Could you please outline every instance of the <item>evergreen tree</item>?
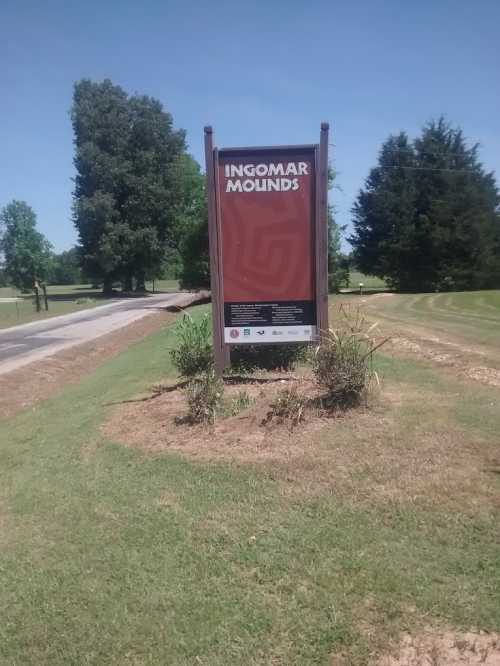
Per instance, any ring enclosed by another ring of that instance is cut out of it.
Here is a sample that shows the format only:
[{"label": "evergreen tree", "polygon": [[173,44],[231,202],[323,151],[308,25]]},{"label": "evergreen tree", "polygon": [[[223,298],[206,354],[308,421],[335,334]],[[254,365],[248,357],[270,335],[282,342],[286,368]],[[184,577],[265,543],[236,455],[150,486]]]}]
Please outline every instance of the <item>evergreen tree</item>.
[{"label": "evergreen tree", "polygon": [[3,256],[5,275],[13,286],[24,291],[32,290],[35,282],[46,280],[51,260],[51,245],[41,233],[36,230],[36,216],[33,210],[26,202],[14,200],[0,211],[0,250]]},{"label": "evergreen tree", "polygon": [[462,131],[451,127],[444,119],[427,123],[419,138],[411,143],[405,133],[390,137],[382,146],[377,166],[371,172],[353,207],[354,233],[349,240],[354,247],[354,258],[360,270],[386,279],[394,288],[406,291],[425,291],[449,289],[478,289],[499,285],[499,198],[493,174],[486,173],[478,159],[477,146],[467,147]]}]

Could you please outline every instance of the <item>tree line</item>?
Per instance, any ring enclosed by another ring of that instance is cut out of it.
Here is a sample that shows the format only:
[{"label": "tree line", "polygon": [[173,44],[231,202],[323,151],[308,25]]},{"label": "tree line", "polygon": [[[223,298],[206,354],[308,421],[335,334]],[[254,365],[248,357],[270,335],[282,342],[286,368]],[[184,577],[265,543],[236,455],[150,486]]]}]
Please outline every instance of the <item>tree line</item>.
[{"label": "tree line", "polygon": [[[71,113],[74,139],[76,177],[73,195],[73,219],[78,235],[78,246],[57,255],[37,228],[35,212],[23,201],[13,201],[0,212],[0,249],[3,259],[0,280],[25,290],[32,289],[35,280],[56,284],[91,282],[102,287],[106,294],[118,286],[125,291],[144,291],[146,281],[161,277],[177,277],[185,288],[209,286],[208,231],[204,174],[187,149],[185,131],[175,128],[172,116],[157,99],[142,95],[130,95],[109,80],[98,83],[85,79],[75,83]],[[346,257],[341,250],[341,229],[336,222],[333,208],[329,207],[329,285],[331,292],[348,285],[350,264],[367,274],[382,277],[395,289],[413,291],[500,287],[500,220],[498,191],[493,173],[486,173],[478,158],[478,145],[468,146],[462,131],[441,118],[427,124],[413,142],[404,132],[389,137],[382,145],[377,165],[372,169],[353,206],[352,256]],[[333,170],[329,179],[332,187],[335,179]]]},{"label": "tree line", "polygon": [[486,172],[478,157],[478,144],[469,147],[461,129],[453,127],[442,117],[425,125],[420,136],[412,140],[403,132],[389,137],[383,144],[379,154],[377,166],[372,169],[363,188],[359,193],[353,209],[354,232],[349,240],[354,249],[353,260],[361,271],[383,278],[395,289],[403,291],[430,291],[500,288],[500,200],[494,174]]}]

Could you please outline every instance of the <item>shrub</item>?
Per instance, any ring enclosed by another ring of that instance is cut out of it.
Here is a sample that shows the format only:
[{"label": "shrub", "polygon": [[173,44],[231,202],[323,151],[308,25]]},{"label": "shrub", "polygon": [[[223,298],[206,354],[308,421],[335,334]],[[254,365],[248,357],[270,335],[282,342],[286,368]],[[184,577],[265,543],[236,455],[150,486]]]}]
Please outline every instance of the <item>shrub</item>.
[{"label": "shrub", "polygon": [[304,420],[304,414],[308,400],[306,396],[301,392],[297,383],[295,383],[279,391],[275,400],[270,406],[271,408],[266,417],[265,424],[275,419],[280,423],[289,423],[291,427],[294,427]]},{"label": "shrub", "polygon": [[249,373],[258,370],[266,370],[293,371],[297,365],[305,360],[307,356],[308,345],[304,344],[273,345],[263,344],[261,345],[235,346],[231,351],[231,365],[233,373]]},{"label": "shrub", "polygon": [[217,377],[212,369],[188,383],[186,390],[188,409],[188,420],[192,423],[214,423],[216,416],[223,410],[223,382]]},{"label": "shrub", "polygon": [[372,364],[373,352],[387,341],[376,344],[370,334],[377,324],[368,327],[364,319],[357,310],[354,316],[348,309],[340,308],[343,319],[339,328],[335,330],[330,329],[322,334],[321,341],[315,352],[313,359],[313,369],[317,382],[327,390],[327,401],[330,407],[347,407],[359,404],[366,392],[372,375]]},{"label": "shrub", "polygon": [[194,377],[200,374],[212,371],[213,367],[213,351],[211,339],[211,329],[208,314],[198,321],[194,320],[190,315],[185,314],[176,327],[176,332],[179,343],[177,347],[170,352],[172,361],[175,367],[181,376],[187,378]]}]

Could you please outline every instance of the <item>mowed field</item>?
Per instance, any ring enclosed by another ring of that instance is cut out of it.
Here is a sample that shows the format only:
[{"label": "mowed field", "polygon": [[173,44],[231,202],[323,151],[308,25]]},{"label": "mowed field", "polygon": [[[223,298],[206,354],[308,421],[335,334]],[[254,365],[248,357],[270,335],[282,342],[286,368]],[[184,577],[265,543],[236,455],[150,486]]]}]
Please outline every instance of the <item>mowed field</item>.
[{"label": "mowed field", "polygon": [[[475,356],[478,346],[493,358],[500,345],[490,326],[498,315],[498,291],[463,295],[332,297],[331,324],[339,315],[340,302],[361,308],[395,338],[411,342],[383,346],[374,363],[381,382],[365,407],[324,421],[320,427],[264,431],[257,445],[242,451],[243,441],[226,433],[227,448],[217,448],[217,430],[195,431],[186,450],[169,448],[173,434],[166,423],[142,444],[130,445],[111,433],[106,425],[118,409],[122,420],[154,409],[153,385],[177,380],[168,356],[177,339],[173,322],[54,396],[0,423],[0,664],[167,664],[180,665],[323,664],[332,666],[456,664],[461,654],[489,666],[500,663],[494,644],[500,630],[500,388],[478,380],[426,353],[423,338],[411,337],[418,324],[421,336],[444,338]],[[432,662],[398,658],[400,641],[406,636],[416,655],[423,641]],[[196,318],[209,311],[205,305],[190,310]],[[448,636],[443,661],[440,656],[442,634]],[[241,412],[245,429],[258,428]]]},{"label": "mowed field", "polygon": [[428,294],[393,294],[367,298],[364,304],[387,320],[416,326],[420,329],[428,328],[438,334],[442,333],[460,337],[473,343],[500,346],[500,290]]},{"label": "mowed field", "polygon": [[[0,288],[0,329],[40,320],[47,318],[79,311],[105,304],[120,296],[119,291],[112,297],[104,297],[100,289],[92,289],[91,285],[79,284],[75,285],[51,285],[47,287],[49,310],[44,309],[43,297],[41,297],[42,311],[36,312],[34,295],[24,295],[14,288],[8,287]],[[154,283],[155,292],[178,291],[178,280],[159,280]],[[153,291],[153,283],[146,283],[147,290]]]}]

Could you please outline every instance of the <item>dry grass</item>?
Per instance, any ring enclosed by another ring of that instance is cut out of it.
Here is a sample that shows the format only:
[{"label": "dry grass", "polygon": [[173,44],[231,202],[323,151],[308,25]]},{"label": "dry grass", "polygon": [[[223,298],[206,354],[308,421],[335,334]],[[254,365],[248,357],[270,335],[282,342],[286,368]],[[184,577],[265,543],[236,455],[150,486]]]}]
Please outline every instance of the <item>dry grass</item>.
[{"label": "dry grass", "polygon": [[[472,438],[457,427],[449,415],[449,398],[410,385],[391,390],[387,387],[362,408],[327,417],[323,411],[308,409],[303,421],[290,431],[289,420],[269,420],[269,406],[276,401],[286,382],[279,380],[266,383],[244,385],[252,404],[237,415],[219,419],[210,427],[178,423],[185,407],[180,391],[167,391],[147,401],[142,400],[121,405],[112,414],[105,427],[105,433],[113,439],[155,454],[174,451],[199,460],[222,460],[263,465],[265,472],[280,484],[283,495],[311,496],[328,493],[353,503],[412,503],[427,507],[444,506],[472,513],[500,508],[495,475],[487,471],[498,465],[496,445],[478,436]],[[302,395],[314,396],[315,387],[311,379],[303,378],[300,383]],[[226,397],[237,396],[242,386],[230,383],[226,388]],[[427,418],[420,418],[423,409]]]}]

